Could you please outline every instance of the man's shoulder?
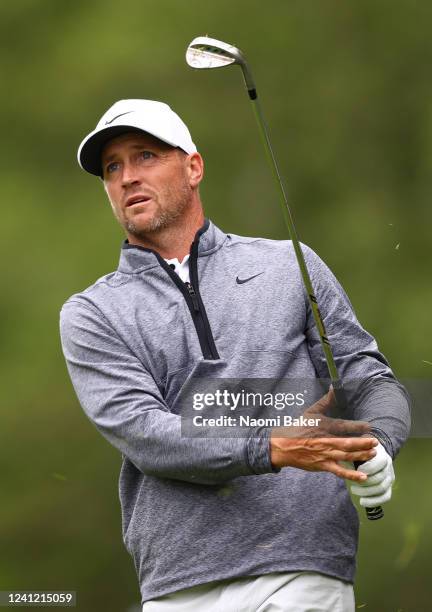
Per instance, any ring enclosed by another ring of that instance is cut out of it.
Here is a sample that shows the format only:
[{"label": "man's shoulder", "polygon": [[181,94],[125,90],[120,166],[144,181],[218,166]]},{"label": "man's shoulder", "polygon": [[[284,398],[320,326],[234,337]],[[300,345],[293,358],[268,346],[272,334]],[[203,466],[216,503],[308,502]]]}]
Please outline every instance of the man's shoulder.
[{"label": "man's shoulder", "polygon": [[[236,250],[240,250],[254,252],[258,254],[273,256],[279,255],[295,259],[295,250],[292,240],[273,239],[269,238],[254,236],[245,236],[232,233],[227,233],[228,240],[225,245]],[[306,244],[300,243],[303,254],[306,259],[316,256],[315,252]]]},{"label": "man's shoulder", "polygon": [[[229,254],[237,263],[244,264],[258,261],[269,268],[282,274],[287,273],[290,278],[299,277],[300,273],[298,257],[292,240],[280,240],[254,236],[244,236],[231,233],[227,233],[227,239],[224,244]],[[320,279],[320,282],[325,282],[325,279],[333,280],[333,274],[326,264],[312,248],[303,242],[298,242],[309,274],[314,279]]]},{"label": "man's shoulder", "polygon": [[230,232],[226,234],[228,239],[226,245],[227,247],[238,247],[275,250],[289,250],[293,248],[291,240],[279,240],[256,236],[248,236],[240,235]]},{"label": "man's shoulder", "polygon": [[99,277],[96,281],[84,289],[71,295],[63,304],[62,308],[69,307],[95,309],[98,303],[111,299],[112,293],[118,288],[120,288],[129,281],[130,276],[122,273],[117,270]]}]

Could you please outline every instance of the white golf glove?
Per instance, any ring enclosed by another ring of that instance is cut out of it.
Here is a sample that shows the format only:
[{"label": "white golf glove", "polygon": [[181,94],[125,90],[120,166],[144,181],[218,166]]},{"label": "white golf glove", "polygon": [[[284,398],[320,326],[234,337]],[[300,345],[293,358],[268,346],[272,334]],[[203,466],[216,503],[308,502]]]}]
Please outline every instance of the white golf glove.
[{"label": "white golf glove", "polygon": [[377,452],[376,456],[366,462],[362,463],[358,470],[369,475],[367,480],[361,483],[357,483],[351,486],[351,492],[355,495],[360,496],[360,505],[364,507],[375,507],[387,502],[391,499],[392,487],[395,477],[392,459],[380,442],[375,448]]}]

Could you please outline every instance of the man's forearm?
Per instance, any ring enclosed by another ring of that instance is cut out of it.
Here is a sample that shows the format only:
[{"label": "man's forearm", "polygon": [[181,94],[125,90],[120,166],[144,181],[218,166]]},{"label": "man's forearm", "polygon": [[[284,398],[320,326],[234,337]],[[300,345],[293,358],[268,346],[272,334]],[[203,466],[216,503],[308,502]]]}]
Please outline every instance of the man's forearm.
[{"label": "man's forearm", "polygon": [[388,377],[374,377],[358,385],[356,391],[352,394],[354,407],[353,412],[353,418],[365,421],[371,424],[371,432],[381,443],[392,458],[396,456],[408,437],[411,423],[410,410],[410,399],[406,390],[396,379]]}]

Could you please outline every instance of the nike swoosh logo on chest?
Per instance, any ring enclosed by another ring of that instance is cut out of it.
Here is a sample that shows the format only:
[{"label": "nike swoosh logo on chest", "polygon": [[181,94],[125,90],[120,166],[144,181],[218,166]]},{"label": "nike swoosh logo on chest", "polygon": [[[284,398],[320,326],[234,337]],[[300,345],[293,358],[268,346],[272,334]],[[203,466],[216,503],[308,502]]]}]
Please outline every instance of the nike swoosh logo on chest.
[{"label": "nike swoosh logo on chest", "polygon": [[245,279],[240,279],[237,275],[236,279],[236,283],[239,284],[243,284],[263,274],[263,272],[261,272]]}]

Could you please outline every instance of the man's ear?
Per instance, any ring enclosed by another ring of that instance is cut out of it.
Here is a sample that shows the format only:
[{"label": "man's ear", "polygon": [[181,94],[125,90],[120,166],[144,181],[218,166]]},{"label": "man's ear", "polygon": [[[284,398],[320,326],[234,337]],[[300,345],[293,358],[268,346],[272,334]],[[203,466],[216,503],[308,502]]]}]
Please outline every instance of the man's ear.
[{"label": "man's ear", "polygon": [[202,156],[197,152],[188,155],[186,162],[186,169],[189,179],[190,186],[193,188],[198,186],[202,179],[204,175],[204,164]]}]

